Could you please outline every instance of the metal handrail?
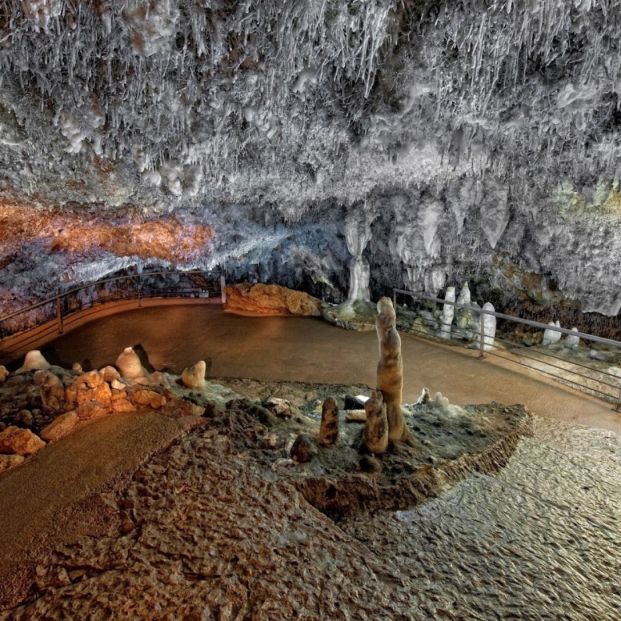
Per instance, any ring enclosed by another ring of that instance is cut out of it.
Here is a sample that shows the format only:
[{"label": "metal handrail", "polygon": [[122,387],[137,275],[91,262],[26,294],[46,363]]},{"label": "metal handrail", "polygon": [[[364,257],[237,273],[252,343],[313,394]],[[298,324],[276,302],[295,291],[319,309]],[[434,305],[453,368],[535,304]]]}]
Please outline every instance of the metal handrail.
[{"label": "metal handrail", "polygon": [[[397,294],[403,294],[411,297],[415,300],[428,301],[438,304],[445,304],[470,311],[480,316],[480,358],[484,357],[486,351],[491,355],[528,368],[552,377],[559,381],[570,384],[588,392],[616,402],[616,410],[621,412],[621,381],[615,384],[603,380],[545,360],[545,357],[563,361],[570,365],[581,367],[599,375],[618,379],[617,375],[582,363],[564,359],[557,356],[536,350],[544,359],[526,355],[521,353],[519,355],[528,360],[532,360],[562,372],[594,383],[601,388],[606,386],[619,391],[617,396],[603,390],[571,380],[558,373],[527,364],[524,362],[500,355],[494,351],[500,348],[487,342],[483,330],[482,314],[544,330],[549,330],[576,337],[589,341],[621,349],[621,342],[615,340],[555,326],[531,320],[456,302],[428,295],[421,291],[412,291],[395,288],[393,292],[393,300],[396,308]],[[495,339],[520,349],[524,346],[496,336]],[[414,330],[423,336],[430,337],[425,332]]]},{"label": "metal handrail", "polygon": [[[167,270],[160,270],[158,271],[144,272],[110,277],[91,282],[59,293],[49,298],[44,299],[29,306],[23,307],[6,315],[0,317],[0,323],[14,317],[36,309],[51,303],[55,303],[59,297],[66,297],[91,287],[116,281],[140,278],[148,276],[168,275],[175,273]],[[190,270],[192,271],[178,272],[184,275],[201,274],[206,274],[210,273],[200,270]]]},{"label": "metal handrail", "polygon": [[519,317],[468,305],[465,305],[420,293],[394,288],[394,292],[415,296],[425,300],[443,304],[447,304],[481,314],[485,314],[494,316],[498,318],[515,322],[541,329],[546,329],[568,335],[577,336],[585,340],[590,340],[598,343],[621,348],[621,342],[615,340],[584,333],[546,324],[532,320],[524,319]]},{"label": "metal handrail", "polygon": [[[219,279],[220,300],[224,301],[225,297],[224,291],[226,284],[223,276],[202,270],[192,270],[175,272],[170,270],[158,270],[131,274],[124,274],[105,278],[60,292],[54,296],[16,310],[0,317],[0,325],[7,321],[49,305],[55,304],[55,312],[41,321],[34,321],[32,325],[8,333],[2,336],[0,330],[0,343],[4,339],[26,332],[50,321],[57,320],[59,334],[63,333],[63,319],[77,312],[94,306],[99,303],[130,299],[135,299],[139,300],[154,297],[166,297],[167,293],[182,296],[186,294],[207,292],[212,293],[217,290],[218,285],[204,289],[198,288],[189,289],[165,288],[153,291],[144,289],[144,279],[149,277],[166,276],[175,274],[184,276],[201,275],[214,280]],[[94,299],[80,304],[79,308],[72,308],[65,310],[61,304],[82,291],[115,282],[139,280],[134,289],[134,296],[119,295],[119,292],[111,292],[110,298]]]}]

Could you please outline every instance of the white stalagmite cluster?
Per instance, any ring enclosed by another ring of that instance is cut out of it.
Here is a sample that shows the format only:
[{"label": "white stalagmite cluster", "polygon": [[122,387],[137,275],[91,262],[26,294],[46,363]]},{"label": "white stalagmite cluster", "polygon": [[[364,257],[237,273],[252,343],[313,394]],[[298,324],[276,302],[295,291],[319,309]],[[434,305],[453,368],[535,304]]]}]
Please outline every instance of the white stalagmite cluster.
[{"label": "white stalagmite cluster", "polygon": [[[543,336],[543,340],[542,342],[544,346],[548,346],[553,345],[559,342],[562,337],[562,333],[553,329],[545,329]],[[560,328],[560,321],[551,321],[547,324],[553,328]]]},{"label": "white stalagmite cluster", "polygon": [[[448,303],[444,303],[442,310],[442,314],[440,332],[440,337],[444,339],[451,339],[451,328],[455,313],[455,305]],[[455,302],[456,298],[456,294],[455,287],[447,287],[445,295],[445,300],[448,302]]]},{"label": "white stalagmite cluster", "polygon": [[347,302],[351,303],[357,300],[370,300],[369,284],[370,276],[370,270],[368,261],[363,257],[363,253],[368,244],[371,237],[371,232],[370,223],[366,221],[364,211],[362,216],[355,214],[350,215],[345,222],[345,236],[348,249],[352,256],[350,263],[350,281]]}]

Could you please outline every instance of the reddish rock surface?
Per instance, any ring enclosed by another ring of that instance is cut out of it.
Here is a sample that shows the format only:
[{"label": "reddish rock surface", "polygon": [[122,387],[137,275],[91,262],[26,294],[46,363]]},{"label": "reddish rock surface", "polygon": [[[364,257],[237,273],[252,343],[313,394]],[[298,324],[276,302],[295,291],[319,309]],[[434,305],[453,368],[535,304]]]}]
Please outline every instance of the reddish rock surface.
[{"label": "reddish rock surface", "polygon": [[0,433],[0,453],[9,454],[14,454],[26,456],[36,452],[46,445],[38,436],[28,429],[22,429],[14,426],[10,426]]},{"label": "reddish rock surface", "polygon": [[226,311],[243,314],[313,316],[320,316],[321,301],[303,292],[293,290],[277,285],[257,284],[253,285],[245,284],[237,284],[226,287]]},{"label": "reddish rock surface", "polygon": [[41,435],[43,439],[49,442],[54,442],[69,434],[75,428],[79,421],[78,415],[76,411],[72,411],[61,415],[55,419],[47,426],[42,430]]}]

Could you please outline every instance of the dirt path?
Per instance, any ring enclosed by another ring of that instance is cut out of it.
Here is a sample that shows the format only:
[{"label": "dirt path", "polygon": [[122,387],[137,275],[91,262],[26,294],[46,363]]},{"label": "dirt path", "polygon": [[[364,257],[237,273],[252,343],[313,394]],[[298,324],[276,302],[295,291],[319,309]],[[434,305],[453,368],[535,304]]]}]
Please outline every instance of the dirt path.
[{"label": "dirt path", "polygon": [[[212,360],[211,375],[219,377],[242,377],[269,380],[374,385],[378,343],[374,333],[348,332],[317,319],[270,317],[242,317],[224,313],[218,308],[188,305],[136,310],[98,320],[56,340],[45,351],[52,358],[68,366],[76,360],[99,367],[112,362],[125,346],[139,344],[144,348],[152,365],[157,369],[170,368],[176,371],[203,358]],[[445,346],[405,334],[402,339],[405,370],[405,401],[415,401],[423,386],[443,393],[454,403],[462,404],[491,402],[523,403],[537,414],[564,421],[621,432],[621,414],[614,412],[609,405],[513,364],[491,357],[483,361],[477,360],[477,353],[449,345]]]},{"label": "dirt path", "polygon": [[0,479],[0,602],[0,609],[24,583],[30,581],[37,561],[50,545],[54,547],[81,535],[99,533],[104,529],[110,508],[106,508],[105,490],[113,491],[116,483],[120,484],[150,456],[165,447],[200,420],[193,417],[178,419],[153,412],[118,415],[103,418],[83,427],[32,457],[22,466],[2,475]]}]

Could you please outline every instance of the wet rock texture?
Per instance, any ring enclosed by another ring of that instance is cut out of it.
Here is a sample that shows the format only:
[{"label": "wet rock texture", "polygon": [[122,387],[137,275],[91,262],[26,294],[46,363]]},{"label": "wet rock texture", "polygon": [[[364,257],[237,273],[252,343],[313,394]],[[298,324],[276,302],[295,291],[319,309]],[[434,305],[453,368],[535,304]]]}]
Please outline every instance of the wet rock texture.
[{"label": "wet rock texture", "polygon": [[38,566],[30,602],[12,612],[12,618],[77,616],[97,610],[138,618],[160,617],[223,619],[286,619],[351,618],[352,614],[376,618],[407,619],[415,599],[408,581],[399,576],[400,569],[383,555],[371,554],[365,542],[359,542],[312,506],[286,477],[272,469],[279,451],[265,446],[266,435],[283,433],[281,424],[261,407],[240,398],[229,403],[228,412],[213,416],[207,428],[192,432],[138,470],[126,489],[116,497],[118,532],[109,536],[85,538],[56,552],[50,562]]},{"label": "wet rock texture", "polygon": [[335,523],[316,510],[286,481],[273,479],[256,463],[255,435],[261,428],[238,409],[241,420],[215,421],[211,428],[192,433],[142,467],[116,501],[120,530],[112,536],[84,539],[55,553],[50,562],[37,568],[37,583],[29,602],[9,613],[15,619],[82,617],[96,612],[133,618],[244,619],[349,619],[360,618],[409,620],[448,619],[553,619],[614,621],[620,604],[617,581],[621,546],[618,478],[621,473],[621,439],[613,433],[566,427],[536,421],[535,437],[523,440],[505,470],[494,478],[481,473],[465,480],[428,503],[409,510],[356,514]]},{"label": "wet rock texture", "polygon": [[[0,284],[12,289],[17,277],[32,285],[54,278],[68,262],[81,270],[70,282],[84,282],[130,265],[165,260],[196,233],[195,221],[214,230],[214,248],[193,258],[203,266],[224,265],[234,279],[281,283],[341,302],[348,289],[348,264],[354,277],[352,295],[366,295],[367,282],[376,298],[390,285],[432,290],[470,278],[474,294],[498,304],[478,287],[517,293],[525,289],[495,260],[512,260],[518,274],[544,274],[543,301],[529,288],[536,306],[545,305],[556,288],[588,310],[616,316],[621,308],[617,282],[621,261],[619,170],[619,0],[449,0],[289,1],[285,11],[278,3],[168,0],[75,3],[9,1],[0,24],[2,87],[0,94],[0,191],[37,203],[43,198],[85,214],[111,207],[155,217],[157,233],[178,219],[192,235],[163,235],[176,242],[172,248],[155,242],[153,252],[127,253],[127,244],[115,234],[116,216],[107,214],[110,227],[96,235],[82,225],[55,232],[58,251],[50,262],[47,241],[42,239],[0,258],[7,271]],[[97,239],[107,252],[81,258],[82,232],[89,245]]]}]

